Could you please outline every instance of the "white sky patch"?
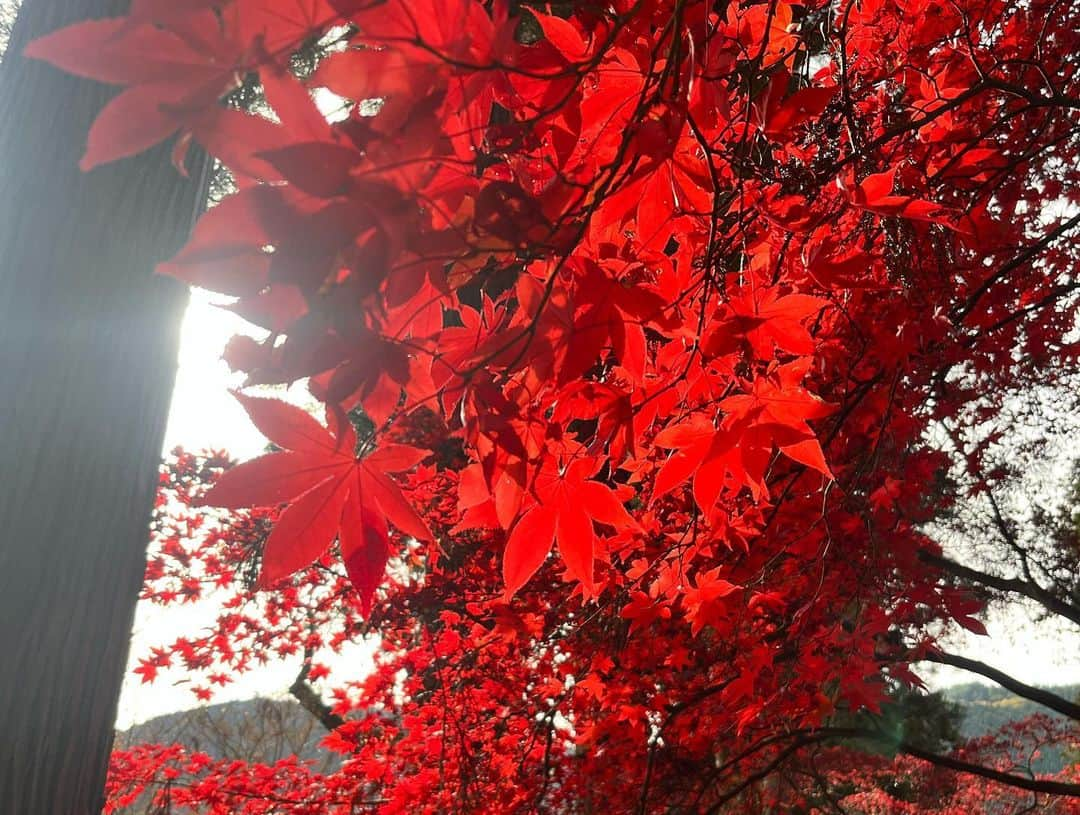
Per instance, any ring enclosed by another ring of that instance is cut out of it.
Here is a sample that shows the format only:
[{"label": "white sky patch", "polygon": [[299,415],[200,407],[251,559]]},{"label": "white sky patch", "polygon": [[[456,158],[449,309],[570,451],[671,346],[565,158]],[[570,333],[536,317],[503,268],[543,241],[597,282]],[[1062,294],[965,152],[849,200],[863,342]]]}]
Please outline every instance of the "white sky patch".
[{"label": "white sky patch", "polygon": [[[986,625],[988,636],[981,636],[957,627],[943,641],[943,646],[952,653],[982,662],[1004,671],[1024,683],[1042,687],[1080,683],[1080,632],[1067,621],[1058,618],[1037,622],[1033,621],[1032,609],[1020,603],[1011,603],[1007,609],[993,608],[980,617]],[[919,663],[915,672],[933,689],[979,681],[988,685],[992,683],[966,671],[948,666]]]},{"label": "white sky patch", "polygon": [[184,319],[177,377],[170,417],[165,439],[165,451],[181,445],[192,451],[203,449],[224,449],[240,460],[250,458],[263,452],[267,441],[255,428],[228,389],[242,386],[244,375],[231,372],[220,355],[230,337],[238,333],[256,333],[257,329],[233,313],[214,305],[216,296],[202,290],[193,290],[191,302]]}]

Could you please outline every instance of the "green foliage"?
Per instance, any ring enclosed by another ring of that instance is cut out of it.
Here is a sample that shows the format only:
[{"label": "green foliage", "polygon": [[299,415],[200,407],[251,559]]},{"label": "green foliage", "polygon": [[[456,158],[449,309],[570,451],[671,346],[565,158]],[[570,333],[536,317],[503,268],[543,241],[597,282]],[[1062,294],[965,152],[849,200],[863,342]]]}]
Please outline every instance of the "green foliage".
[{"label": "green foliage", "polygon": [[855,714],[843,713],[836,716],[833,723],[837,726],[875,730],[887,735],[889,742],[854,740],[849,745],[869,753],[893,755],[895,751],[888,745],[910,744],[935,753],[947,752],[962,739],[963,706],[949,698],[942,691],[930,692],[897,684],[888,688],[886,701],[882,704],[880,714],[864,710]]}]

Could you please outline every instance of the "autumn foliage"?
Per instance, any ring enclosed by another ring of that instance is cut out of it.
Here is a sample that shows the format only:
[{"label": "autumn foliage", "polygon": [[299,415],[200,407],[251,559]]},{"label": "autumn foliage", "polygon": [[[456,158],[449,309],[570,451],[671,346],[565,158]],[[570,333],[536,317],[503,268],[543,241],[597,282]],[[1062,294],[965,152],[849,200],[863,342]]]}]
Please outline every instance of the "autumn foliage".
[{"label": "autumn foliage", "polygon": [[[278,449],[231,469],[183,458],[187,500],[236,511],[216,533],[177,528],[149,573],[197,556],[210,578],[239,592],[217,635],[178,643],[143,664],[145,678],[175,661],[223,680],[281,652],[314,653],[369,634],[381,639],[377,671],[336,688],[332,745],[348,756],[340,774],[311,786],[298,769],[264,770],[269,797],[246,792],[225,805],[200,797],[206,811],[295,812],[662,812],[765,811],[798,788],[754,785],[805,747],[826,740],[835,714],[877,709],[888,681],[917,683],[910,665],[934,648],[933,634],[955,623],[978,632],[981,601],[925,564],[940,549],[920,529],[953,499],[943,485],[951,460],[928,440],[933,426],[977,423],[1013,391],[1075,361],[1075,202],[1080,12],[1057,2],[762,3],[616,0],[608,5],[465,0],[134,0],[128,17],[83,23],[35,42],[28,52],[72,72],[123,87],[90,131],[83,167],[120,159],[175,135],[177,166],[194,140],[229,168],[238,190],[204,215],[187,246],[158,271],[236,299],[230,307],[265,333],[232,340],[224,356],[254,387],[308,379],[325,421],[275,399],[237,394],[254,423]],[[266,116],[221,103],[252,75],[265,94]],[[289,57],[318,40],[328,51],[312,74],[297,76]],[[977,465],[989,438],[962,452]]]}]

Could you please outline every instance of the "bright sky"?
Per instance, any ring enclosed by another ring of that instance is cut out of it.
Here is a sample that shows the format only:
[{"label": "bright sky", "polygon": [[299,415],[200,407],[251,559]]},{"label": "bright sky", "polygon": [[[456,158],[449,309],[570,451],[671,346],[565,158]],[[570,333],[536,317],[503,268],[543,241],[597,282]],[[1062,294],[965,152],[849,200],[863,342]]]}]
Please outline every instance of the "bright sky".
[{"label": "bright sky", "polygon": [[[231,374],[220,358],[221,351],[231,335],[252,328],[230,312],[213,306],[211,294],[195,291],[185,319],[175,394],[165,445],[166,451],[179,444],[189,449],[224,448],[240,460],[260,454],[266,443],[227,390],[241,384],[241,377]],[[1035,627],[1016,614],[1005,617],[999,614],[988,618],[989,638],[962,632],[956,638],[951,650],[1006,670],[1023,682],[1046,685],[1080,682],[1080,632],[1048,623]],[[211,599],[188,607],[163,609],[141,604],[137,612],[131,651],[132,663],[152,646],[162,645],[211,623],[218,607]],[[130,672],[121,698],[118,725],[121,729],[139,721],[194,705],[195,698],[186,684],[170,685],[169,675],[148,686]],[[214,702],[264,695],[283,695],[299,671],[300,656],[256,670],[216,694]],[[954,669],[926,667],[920,673],[933,688],[972,680],[974,676]],[[372,657],[369,649],[359,646],[331,662],[356,674],[366,671]],[[304,389],[294,387],[287,397],[303,400]]]},{"label": "bright sky", "polygon": [[201,447],[227,449],[233,456],[243,459],[258,455],[265,448],[266,440],[254,427],[227,389],[242,384],[242,375],[232,374],[220,357],[226,343],[235,333],[256,333],[256,329],[231,312],[213,305],[216,295],[196,289],[184,320],[177,378],[169,424],[166,433],[166,451],[179,443],[192,450]]},{"label": "bright sky", "polygon": [[[181,444],[191,450],[215,448],[226,449],[236,458],[249,458],[261,453],[266,443],[227,390],[240,384],[243,377],[231,374],[219,355],[232,334],[249,330],[250,326],[231,312],[212,306],[212,295],[196,290],[184,321],[178,373],[169,425],[166,432],[165,451]],[[163,608],[140,602],[133,631],[129,669],[154,646],[161,646],[212,623],[218,606],[210,600],[188,606]],[[151,684],[142,684],[139,677],[129,672],[121,697],[117,726],[122,729],[140,721],[193,705],[196,699],[186,684],[170,685],[170,674]],[[219,691],[215,702],[278,693],[286,689],[299,671],[299,656],[295,662],[285,662],[248,675],[243,681]]]}]

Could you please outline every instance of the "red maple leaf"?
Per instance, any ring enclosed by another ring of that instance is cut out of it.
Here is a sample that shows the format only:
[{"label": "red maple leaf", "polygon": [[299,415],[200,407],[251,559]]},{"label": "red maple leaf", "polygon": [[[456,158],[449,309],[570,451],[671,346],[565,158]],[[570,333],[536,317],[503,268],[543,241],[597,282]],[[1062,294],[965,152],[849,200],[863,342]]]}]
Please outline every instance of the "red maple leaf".
[{"label": "red maple leaf", "polygon": [[142,684],[152,683],[156,678],[158,670],[158,666],[153,660],[145,659],[141,659],[139,665],[133,669],[133,673],[140,675],[142,678]]},{"label": "red maple leaf", "polygon": [[798,355],[812,354],[815,349],[814,339],[803,323],[809,318],[819,313],[828,303],[826,299],[802,294],[780,295],[776,287],[762,287],[741,296],[732,298],[726,306],[722,320],[706,339],[705,350],[711,357],[736,351],[742,339],[747,341],[758,359],[772,359],[777,349]]},{"label": "red maple leaf", "polygon": [[774,448],[778,449],[788,457],[831,478],[820,444],[807,421],[831,414],[833,408],[800,385],[810,362],[804,358],[778,367],[769,375],[756,378],[748,387],[749,393],[731,396],[719,402],[726,415],[718,426],[701,414],[695,414],[685,421],[667,428],[655,437],[656,446],[673,450],[661,466],[653,484],[653,501],[667,494],[692,477],[694,497],[703,512],[710,512],[725,485],[736,488],[746,485],[756,500],[767,492],[763,478]]},{"label": "red maple leaf", "polygon": [[[242,61],[241,45],[221,34],[215,13],[204,8],[199,14],[187,15],[183,26],[176,20],[171,30],[146,22],[121,18],[79,22],[30,42],[24,53],[29,58],[45,60],[71,73],[110,84],[126,86],[100,113],[89,132],[86,152],[79,164],[84,170],[143,151],[197,120],[200,113],[216,106],[217,100],[239,84],[237,67]],[[146,16],[151,19],[161,16],[147,3]]]},{"label": "red maple leaf", "polygon": [[201,500],[201,504],[229,508],[267,507],[286,504],[264,546],[260,584],[266,588],[315,561],[338,537],[345,567],[360,596],[365,613],[369,612],[374,591],[381,579],[390,552],[388,524],[417,539],[432,540],[430,530],[386,473],[409,470],[429,454],[407,445],[390,444],[377,449],[361,459],[355,456],[356,434],[350,423],[329,413],[332,432],[301,409],[279,400],[235,394],[257,428],[283,451],[266,454],[227,471]]},{"label": "red maple leaf", "polygon": [[505,597],[509,598],[529,580],[542,564],[556,541],[561,555],[572,575],[582,582],[587,594],[594,590],[593,562],[597,554],[597,536],[593,526],[594,520],[621,530],[638,528],[637,522],[629,515],[613,489],[597,481],[589,480],[598,465],[595,459],[581,458],[562,468],[553,466],[542,469],[535,479],[534,490],[537,502],[518,518],[510,532],[503,560],[503,572],[506,589]]},{"label": "red maple leaf", "polygon": [[686,593],[683,602],[687,617],[691,622],[691,633],[695,636],[704,626],[715,624],[727,611],[730,604],[723,600],[740,588],[736,585],[718,576],[722,570],[718,567],[696,576],[690,589]]},{"label": "red maple leaf", "polygon": [[897,195],[892,193],[897,173],[897,168],[868,176],[857,186],[852,186],[849,180],[842,177],[838,179],[839,186],[847,192],[852,205],[885,216],[894,216],[936,223],[955,228],[960,214],[951,209],[913,195]]}]

